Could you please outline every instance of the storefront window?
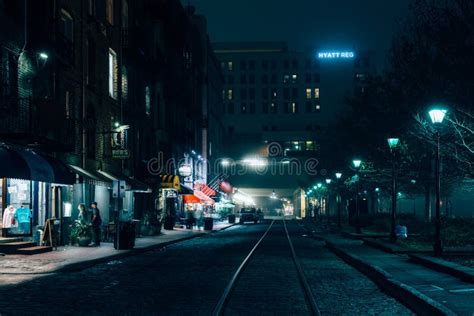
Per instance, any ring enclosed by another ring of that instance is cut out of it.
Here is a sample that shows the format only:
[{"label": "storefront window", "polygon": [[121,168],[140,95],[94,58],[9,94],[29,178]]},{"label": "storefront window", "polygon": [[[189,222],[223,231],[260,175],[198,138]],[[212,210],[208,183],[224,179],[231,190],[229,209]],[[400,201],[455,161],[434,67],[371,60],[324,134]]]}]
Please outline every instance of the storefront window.
[{"label": "storefront window", "polygon": [[9,179],[7,180],[6,201],[7,205],[3,213],[3,228],[7,230],[7,236],[24,235],[31,235],[32,213],[31,208],[31,182],[26,180]]}]

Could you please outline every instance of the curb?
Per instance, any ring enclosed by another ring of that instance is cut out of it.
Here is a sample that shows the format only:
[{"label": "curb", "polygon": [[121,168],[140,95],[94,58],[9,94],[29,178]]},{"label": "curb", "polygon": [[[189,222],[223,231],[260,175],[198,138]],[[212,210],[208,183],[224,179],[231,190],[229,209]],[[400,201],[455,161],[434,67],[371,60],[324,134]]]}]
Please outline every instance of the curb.
[{"label": "curb", "polygon": [[326,246],[333,252],[347,263],[355,268],[372,280],[381,290],[393,297],[419,315],[457,315],[445,306],[435,301],[412,287],[405,284],[397,280],[389,273],[379,267],[369,264],[359,257],[349,253],[341,249],[325,238],[319,236],[319,238],[326,241]]},{"label": "curb", "polygon": [[135,248],[119,253],[108,256],[75,263],[69,264],[54,270],[47,272],[50,273],[64,273],[77,272],[94,266],[98,264],[106,263],[112,261],[118,260],[147,252],[158,249],[160,249],[173,244],[189,240],[199,237],[207,236],[207,235],[225,230],[236,225],[237,224],[233,224],[225,227],[218,230],[213,230],[207,233],[198,233],[194,235],[185,237],[178,239],[156,244],[141,248]]},{"label": "curb", "polygon": [[474,269],[444,260],[421,255],[412,254],[408,254],[411,261],[417,264],[419,264],[431,269],[456,277],[465,282],[474,283]]},{"label": "curb", "polygon": [[379,241],[363,238],[362,240],[365,244],[369,246],[383,251],[388,253],[395,254],[405,254],[426,253],[432,253],[432,251],[430,250],[411,250],[402,248],[396,245],[389,245],[385,243]]}]

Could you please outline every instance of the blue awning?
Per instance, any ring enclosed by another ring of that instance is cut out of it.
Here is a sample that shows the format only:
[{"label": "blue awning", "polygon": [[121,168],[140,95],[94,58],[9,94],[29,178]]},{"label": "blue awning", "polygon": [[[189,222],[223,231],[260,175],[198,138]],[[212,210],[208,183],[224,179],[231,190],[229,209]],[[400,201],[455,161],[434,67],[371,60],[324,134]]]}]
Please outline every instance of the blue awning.
[{"label": "blue awning", "polygon": [[37,181],[60,184],[73,184],[75,180],[74,174],[67,168],[63,162],[55,158],[44,155],[41,155],[30,149],[18,148],[4,144],[0,146],[0,177],[21,179]]}]

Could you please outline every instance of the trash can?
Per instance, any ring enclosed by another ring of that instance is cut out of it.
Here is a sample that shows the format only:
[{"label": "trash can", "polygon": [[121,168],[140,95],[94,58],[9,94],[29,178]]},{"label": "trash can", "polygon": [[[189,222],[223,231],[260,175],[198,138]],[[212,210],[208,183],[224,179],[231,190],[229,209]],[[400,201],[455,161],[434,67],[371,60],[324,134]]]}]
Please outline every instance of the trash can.
[{"label": "trash can", "polygon": [[229,214],[228,217],[228,223],[232,224],[235,223],[236,218],[235,214]]},{"label": "trash can", "polygon": [[[114,248],[117,249],[121,250],[126,249],[132,249],[135,245],[135,226],[133,222],[119,222],[119,230],[118,237],[116,232],[114,235]],[[119,241],[117,246],[117,236]]]},{"label": "trash can", "polygon": [[213,218],[209,217],[205,218],[204,219],[204,230],[211,231],[213,228]]}]

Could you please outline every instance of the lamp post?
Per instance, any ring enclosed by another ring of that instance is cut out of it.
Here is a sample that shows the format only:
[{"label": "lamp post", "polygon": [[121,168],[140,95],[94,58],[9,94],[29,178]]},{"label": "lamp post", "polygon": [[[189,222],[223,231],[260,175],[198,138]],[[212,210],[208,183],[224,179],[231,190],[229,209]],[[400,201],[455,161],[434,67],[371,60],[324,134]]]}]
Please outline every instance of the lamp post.
[{"label": "lamp post", "polygon": [[387,140],[392,156],[392,198],[391,196],[392,201],[391,210],[391,221],[390,242],[395,243],[397,238],[395,233],[396,217],[397,190],[396,181],[396,167],[395,150],[398,146],[399,142],[399,138],[388,138]]},{"label": "lamp post", "polygon": [[361,233],[360,220],[360,216],[359,201],[359,181],[360,183],[359,174],[359,169],[361,165],[362,161],[358,159],[354,159],[353,161],[353,165],[356,171],[357,180],[356,199],[355,204],[356,202],[356,233]]},{"label": "lamp post", "polygon": [[342,176],[342,173],[338,172],[335,174],[337,185],[337,194],[336,198],[337,208],[337,225],[340,230],[341,228],[341,201],[340,186],[339,182]]},{"label": "lamp post", "polygon": [[329,188],[330,183],[331,185],[332,179],[328,178],[324,181],[326,181],[327,187],[327,191],[326,206],[325,204],[326,208],[327,222],[329,225],[330,221],[330,216],[329,201],[330,197]]},{"label": "lamp post", "polygon": [[[436,210],[435,229],[434,254],[437,256],[442,256],[443,248],[441,238],[441,230],[440,207],[440,148],[440,134],[438,129],[436,128],[436,141],[437,145],[436,149],[435,172],[435,204]],[[434,126],[436,127],[442,123],[447,112],[447,110],[442,108],[437,108],[429,111],[429,115]]]}]

